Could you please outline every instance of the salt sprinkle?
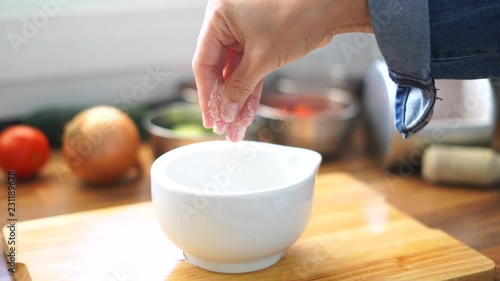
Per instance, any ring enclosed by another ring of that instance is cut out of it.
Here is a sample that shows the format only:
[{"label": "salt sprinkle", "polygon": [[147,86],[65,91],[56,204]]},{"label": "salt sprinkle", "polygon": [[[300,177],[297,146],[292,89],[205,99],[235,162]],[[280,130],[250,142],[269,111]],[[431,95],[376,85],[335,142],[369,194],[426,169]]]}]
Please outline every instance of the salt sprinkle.
[{"label": "salt sprinkle", "polygon": [[258,97],[255,95],[250,96],[237,118],[232,122],[225,122],[222,118],[220,109],[223,98],[224,88],[224,82],[219,78],[215,83],[213,91],[211,93],[208,105],[210,118],[213,123],[213,130],[215,133],[220,135],[226,133],[226,137],[229,141],[236,142],[242,140],[245,135],[246,129],[252,122],[255,116],[255,110],[258,105]]},{"label": "salt sprinkle", "polygon": [[217,120],[221,120],[220,115],[219,108],[222,102],[223,95],[224,89],[224,82],[219,79],[215,81],[214,89],[212,90],[208,104],[209,109],[209,113],[212,120],[211,121],[215,123]]},{"label": "salt sprinkle", "polygon": [[228,124],[226,122],[222,121],[216,121],[215,123],[214,121],[213,131],[217,134],[221,135],[225,133],[226,133],[227,128]]}]

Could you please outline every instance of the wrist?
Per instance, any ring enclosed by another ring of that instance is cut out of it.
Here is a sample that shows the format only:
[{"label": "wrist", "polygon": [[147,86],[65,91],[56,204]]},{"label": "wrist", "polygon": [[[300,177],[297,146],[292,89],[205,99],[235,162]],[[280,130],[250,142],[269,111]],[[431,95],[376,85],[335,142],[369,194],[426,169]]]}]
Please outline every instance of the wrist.
[{"label": "wrist", "polygon": [[360,32],[373,33],[373,29],[370,16],[368,4],[368,0],[329,0],[329,5],[327,11],[327,18],[328,31],[333,35],[352,32]]}]

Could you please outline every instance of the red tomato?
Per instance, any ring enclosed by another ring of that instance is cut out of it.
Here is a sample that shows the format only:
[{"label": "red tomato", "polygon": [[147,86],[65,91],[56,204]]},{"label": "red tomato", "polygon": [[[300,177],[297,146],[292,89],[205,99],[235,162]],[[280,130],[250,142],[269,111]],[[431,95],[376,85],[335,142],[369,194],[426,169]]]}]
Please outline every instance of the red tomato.
[{"label": "red tomato", "polygon": [[43,132],[36,128],[24,125],[14,125],[7,128],[2,132],[0,134],[0,167],[6,172],[14,170],[18,179],[25,179],[33,176],[40,170],[50,157],[50,145],[46,136]]},{"label": "red tomato", "polygon": [[281,108],[286,111],[290,114],[294,115],[298,117],[310,117],[316,114],[317,112],[311,108],[305,105],[300,105],[300,104],[293,107],[287,107]]},{"label": "red tomato", "polygon": [[297,105],[292,111],[296,116],[303,117],[309,117],[313,115],[314,115],[315,112],[310,108],[308,106],[302,105]]}]

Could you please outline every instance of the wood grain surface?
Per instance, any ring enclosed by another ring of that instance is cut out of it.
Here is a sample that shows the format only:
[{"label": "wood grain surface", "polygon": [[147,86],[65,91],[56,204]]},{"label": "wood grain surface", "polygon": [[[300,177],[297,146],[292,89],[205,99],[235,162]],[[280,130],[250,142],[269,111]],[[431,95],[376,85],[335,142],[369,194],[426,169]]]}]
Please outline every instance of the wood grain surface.
[{"label": "wood grain surface", "polygon": [[431,229],[386,203],[384,198],[350,175],[343,173],[320,174],[317,181],[313,211],[310,223],[303,235],[286,253],[285,257],[274,266],[254,273],[234,275],[213,273],[194,267],[185,261],[181,251],[168,242],[158,225],[149,202],[33,220],[18,223],[18,234],[19,247],[17,261],[26,265],[18,270],[17,280],[62,280],[241,280],[457,280],[494,280],[495,263],[442,231]]},{"label": "wood grain surface", "polygon": [[[384,196],[387,201],[401,210],[429,227],[442,230],[494,261],[496,265],[496,280],[500,281],[500,186],[485,188],[456,185],[434,185],[422,181],[418,170],[402,173],[398,171],[387,172],[382,170],[371,155],[374,150],[373,146],[367,139],[361,122],[357,126],[348,146],[338,156],[326,160],[320,168],[319,174],[323,175],[338,172],[347,172]],[[96,209],[150,201],[149,168],[154,159],[150,149],[145,143],[140,152],[141,171],[137,176],[116,184],[103,187],[86,186],[79,181],[66,166],[57,150],[54,151],[50,162],[36,179],[17,183],[16,205],[18,218],[22,221]],[[0,224],[4,225],[8,216],[5,211],[7,204],[6,180],[0,173]],[[14,280],[7,271],[3,249],[0,249],[0,281],[9,281]],[[496,129],[496,136],[491,145],[500,153],[500,121]]]}]

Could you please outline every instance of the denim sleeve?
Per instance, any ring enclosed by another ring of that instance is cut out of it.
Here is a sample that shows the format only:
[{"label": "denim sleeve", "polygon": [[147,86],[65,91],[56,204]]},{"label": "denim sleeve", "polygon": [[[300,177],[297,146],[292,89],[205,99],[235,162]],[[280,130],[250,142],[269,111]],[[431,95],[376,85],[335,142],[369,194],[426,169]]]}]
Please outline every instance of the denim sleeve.
[{"label": "denim sleeve", "polygon": [[422,129],[431,119],[436,96],[436,90],[431,72],[431,60],[429,12],[427,0],[368,0],[371,19],[377,43],[389,69],[389,77],[398,85],[395,100],[395,129],[406,138]]},{"label": "denim sleeve", "polygon": [[434,78],[447,79],[470,79],[500,77],[500,1],[496,0],[380,0],[368,0],[371,19],[377,42],[388,67],[390,77],[398,85],[395,100],[395,127],[406,138],[422,129],[430,120],[436,98],[436,89],[434,85]]},{"label": "denim sleeve", "polygon": [[437,79],[471,79],[500,77],[500,1],[496,0],[434,0],[429,2],[431,55],[431,68],[433,76]]}]

